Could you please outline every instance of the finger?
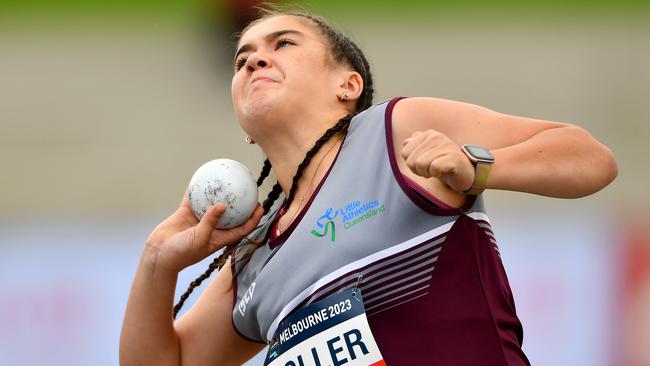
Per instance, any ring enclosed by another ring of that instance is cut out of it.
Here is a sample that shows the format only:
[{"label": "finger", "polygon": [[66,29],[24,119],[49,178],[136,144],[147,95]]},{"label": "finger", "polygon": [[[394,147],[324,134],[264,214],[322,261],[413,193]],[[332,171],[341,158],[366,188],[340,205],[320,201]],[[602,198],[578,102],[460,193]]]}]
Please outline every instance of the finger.
[{"label": "finger", "polygon": [[434,145],[429,141],[424,141],[421,143],[417,142],[413,142],[413,145],[418,145],[413,147],[413,150],[406,159],[406,163],[410,170],[421,176],[428,177],[428,166],[432,159],[436,158],[440,153],[438,146]]},{"label": "finger", "polygon": [[186,186],[185,192],[181,201],[181,207],[184,206],[190,206],[189,197],[189,183],[187,187]]},{"label": "finger", "polygon": [[403,141],[403,146],[407,144],[417,137],[418,136],[422,135],[424,133],[421,131],[416,131],[408,138]]},{"label": "finger", "polygon": [[407,160],[412,157],[412,155],[417,153],[418,150],[423,148],[423,142],[424,142],[422,138],[415,137],[415,138],[410,139],[408,143],[404,145],[401,151],[402,159]]},{"label": "finger", "polygon": [[417,159],[419,156],[419,154],[412,152],[406,158],[406,164],[409,169],[414,172],[417,173],[416,164]]},{"label": "finger", "polygon": [[429,151],[422,154],[420,154],[414,161],[412,165],[414,166],[411,169],[414,173],[422,177],[427,178],[431,176],[429,169],[431,162],[435,157],[436,151]]},{"label": "finger", "polygon": [[413,166],[411,170],[418,175],[427,178],[430,176],[429,170],[429,166],[432,159],[428,158],[426,156],[431,154],[422,154],[417,157],[412,164]]},{"label": "finger", "polygon": [[405,154],[403,156],[406,160],[414,154],[418,156],[429,150],[437,150],[441,149],[445,147],[447,142],[445,136],[438,132],[433,130],[428,130],[428,131],[419,133],[417,137],[413,138],[403,149]]},{"label": "finger", "polygon": [[258,225],[261,220],[263,216],[264,212],[263,208],[259,205],[258,206],[253,213],[249,219],[243,224],[233,229],[232,232],[235,235],[242,236],[248,235]]},{"label": "finger", "polygon": [[414,172],[419,175],[423,177],[431,177],[430,169],[431,162],[445,155],[445,151],[443,149],[436,147],[437,148],[427,150],[419,154],[415,160],[414,165]]},{"label": "finger", "polygon": [[409,156],[413,153],[412,152],[417,145],[414,141],[415,140],[410,138],[406,140],[405,141],[402,148],[400,152],[401,156],[404,160],[408,160]]},{"label": "finger", "polygon": [[237,227],[230,229],[226,234],[230,242],[236,242],[240,240],[251,232],[257,226],[261,219],[263,215],[263,209],[260,207],[258,207],[247,221],[241,225]]},{"label": "finger", "polygon": [[197,244],[208,243],[214,230],[216,230],[216,226],[219,220],[224,213],[226,209],[223,204],[215,204],[208,209],[203,217],[198,224],[194,229],[195,231],[194,235],[197,242]]},{"label": "finger", "polygon": [[264,212],[262,207],[258,205],[258,206],[249,219],[240,226],[230,229],[220,229],[213,232],[209,243],[217,245],[232,244],[237,242],[250,233],[259,224]]},{"label": "finger", "polygon": [[428,168],[430,176],[439,177],[446,174],[455,174],[457,168],[456,163],[452,157],[448,155],[445,155],[431,161]]},{"label": "finger", "polygon": [[475,179],[474,168],[465,161],[464,156],[459,159],[459,157],[449,155],[438,160],[433,164],[433,168],[439,171],[441,175],[441,179],[451,188],[459,192],[465,191],[471,187]]},{"label": "finger", "polygon": [[420,131],[417,131],[408,138],[404,140],[401,152],[402,157],[406,160],[412,153],[414,149],[416,149],[422,142],[426,134]]}]

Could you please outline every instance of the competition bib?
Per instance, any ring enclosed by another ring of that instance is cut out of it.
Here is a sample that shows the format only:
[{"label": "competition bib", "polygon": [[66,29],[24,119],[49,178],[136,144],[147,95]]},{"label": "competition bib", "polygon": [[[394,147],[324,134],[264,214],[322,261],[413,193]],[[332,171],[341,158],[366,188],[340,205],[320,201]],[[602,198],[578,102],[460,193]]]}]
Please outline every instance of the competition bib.
[{"label": "competition bib", "polygon": [[277,366],[334,366],[347,365],[382,366],[386,365],[373,337],[366,317],[360,290],[356,289],[350,289],[312,304],[290,315],[281,322],[276,330],[268,351],[264,365]]}]

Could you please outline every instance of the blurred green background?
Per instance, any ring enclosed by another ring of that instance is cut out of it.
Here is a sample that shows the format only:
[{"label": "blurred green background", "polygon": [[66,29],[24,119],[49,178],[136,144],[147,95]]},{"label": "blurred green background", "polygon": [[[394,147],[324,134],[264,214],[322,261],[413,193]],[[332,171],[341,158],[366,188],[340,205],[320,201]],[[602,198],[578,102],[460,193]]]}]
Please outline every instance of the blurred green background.
[{"label": "blurred green background", "polygon": [[[320,13],[329,12],[354,12],[381,11],[393,14],[397,11],[402,13],[426,11],[442,11],[467,10],[511,12],[519,10],[539,10],[546,9],[553,11],[579,10],[588,13],[606,10],[619,10],[625,12],[632,12],[649,7],[648,2],[641,0],[622,0],[618,1],[610,0],[569,0],[525,1],[503,0],[483,1],[475,0],[456,2],[437,0],[415,0],[404,2],[400,4],[390,0],[358,0],[354,1],[340,0],[296,1],[292,3],[300,3]],[[1,10],[15,13],[65,12],[69,14],[88,14],[109,9],[114,9],[123,14],[127,12],[142,11],[151,14],[163,14],[176,12],[180,9],[186,9],[191,12],[196,11],[198,5],[215,5],[220,6],[217,1],[211,1],[149,0],[116,0],[109,2],[98,0],[62,0],[55,2],[44,0],[4,0],[0,5]]]},{"label": "blurred green background", "polygon": [[[175,208],[193,171],[205,161],[222,157],[239,160],[257,173],[264,158],[257,148],[245,144],[230,103],[232,16],[224,3],[207,1],[4,1],[0,2],[0,324],[0,364],[7,365],[108,365],[117,364],[117,340],[126,298],[141,247],[148,232]],[[486,198],[525,331],[524,348],[534,364],[571,365],[648,365],[650,357],[644,346],[650,324],[650,175],[646,156],[650,132],[650,1],[539,1],[535,2],[351,1],[313,1],[305,6],[326,16],[358,42],[372,62],[379,101],[398,95],[440,97],[478,104],[505,113],[572,123],[584,127],[613,150],[620,168],[617,180],[601,192],[580,200],[560,200],[509,192],[487,192]],[[206,266],[201,264],[181,275],[179,292]],[[44,350],[42,357],[30,351],[37,344]]]}]

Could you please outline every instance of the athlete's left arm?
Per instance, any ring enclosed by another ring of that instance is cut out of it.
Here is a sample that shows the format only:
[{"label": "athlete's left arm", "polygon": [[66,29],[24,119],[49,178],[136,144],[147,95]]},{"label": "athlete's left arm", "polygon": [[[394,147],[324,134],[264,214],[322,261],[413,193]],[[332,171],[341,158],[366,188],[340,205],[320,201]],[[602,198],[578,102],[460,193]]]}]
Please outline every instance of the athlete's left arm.
[{"label": "athlete's left arm", "polygon": [[404,142],[396,147],[411,170],[420,176],[438,177],[457,192],[469,187],[474,178],[473,168],[459,147],[465,143],[481,145],[489,149],[496,159],[489,175],[487,188],[519,191],[554,197],[571,198],[583,197],[598,191],[611,182],[617,175],[617,166],[611,151],[582,128],[568,124],[502,114],[482,107],[462,102],[433,98],[408,98],[397,103],[393,111],[393,124],[394,142]]}]

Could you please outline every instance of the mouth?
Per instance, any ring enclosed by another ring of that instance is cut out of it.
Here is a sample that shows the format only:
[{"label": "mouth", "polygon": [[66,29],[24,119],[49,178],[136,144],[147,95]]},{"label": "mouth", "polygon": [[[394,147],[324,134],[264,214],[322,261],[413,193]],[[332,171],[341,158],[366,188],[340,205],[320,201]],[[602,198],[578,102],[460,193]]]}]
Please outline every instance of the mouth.
[{"label": "mouth", "polygon": [[253,84],[257,82],[274,82],[276,81],[272,79],[267,77],[257,77],[253,79],[252,79],[250,84],[252,85]]}]

